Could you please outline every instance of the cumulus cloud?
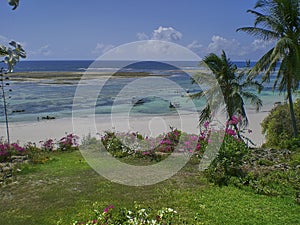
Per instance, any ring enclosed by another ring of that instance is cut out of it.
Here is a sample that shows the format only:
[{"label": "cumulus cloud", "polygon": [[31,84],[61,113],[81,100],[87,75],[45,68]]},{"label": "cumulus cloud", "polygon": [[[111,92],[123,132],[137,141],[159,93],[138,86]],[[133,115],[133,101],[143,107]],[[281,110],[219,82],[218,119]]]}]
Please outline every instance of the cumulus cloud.
[{"label": "cumulus cloud", "polygon": [[50,56],[52,53],[52,51],[49,45],[47,44],[43,46],[42,46],[39,48],[35,50],[28,50],[27,53],[28,51],[28,56],[30,57],[34,56],[37,57],[41,57]]},{"label": "cumulus cloud", "polygon": [[139,33],[137,33],[137,36],[138,40],[149,40],[149,36],[143,32]]},{"label": "cumulus cloud", "polygon": [[158,40],[169,41],[171,42],[181,40],[182,36],[182,33],[181,33],[173,28],[174,27],[164,27],[160,26],[159,28],[153,31],[152,38],[154,40]]},{"label": "cumulus cloud", "polygon": [[49,46],[50,45],[45,45],[41,47],[37,50],[38,55],[39,54],[40,55],[47,56],[51,55],[52,51]]},{"label": "cumulus cloud", "polygon": [[181,40],[182,36],[183,36],[182,33],[181,33],[172,27],[167,27],[159,26],[159,28],[154,30],[151,35],[147,35],[147,34],[143,32],[137,33],[137,38],[140,40],[160,40],[164,41],[175,42]]},{"label": "cumulus cloud", "polygon": [[274,44],[274,41],[271,40],[267,41],[259,39],[255,39],[251,44],[251,46],[254,51],[259,50],[265,50],[270,47]]},{"label": "cumulus cloud", "polygon": [[114,47],[115,46],[110,44],[106,45],[103,43],[97,43],[96,46],[92,51],[93,54],[102,54],[108,51]]},{"label": "cumulus cloud", "polygon": [[[141,41],[146,41],[136,45],[137,47],[137,55],[138,55],[149,60],[153,60],[162,59],[162,55],[165,60],[168,59],[178,58],[179,57],[174,54],[178,55],[178,52],[174,52],[175,50],[171,46],[169,43],[165,43],[162,41],[173,42],[180,41],[183,35],[178,31],[172,27],[167,27],[159,26],[157,29],[153,30],[151,34],[149,35],[143,32],[141,32],[137,33],[137,38]],[[170,48],[171,48],[173,52],[171,52]]]},{"label": "cumulus cloud", "polygon": [[239,51],[240,47],[240,43],[237,40],[233,39],[227,39],[223,37],[216,35],[214,35],[211,40],[211,43],[209,43],[208,48],[207,48],[209,52],[218,53],[222,50],[229,52],[235,52]]},{"label": "cumulus cloud", "polygon": [[204,46],[197,41],[193,41],[193,42],[187,45],[186,47],[197,54],[199,54],[203,53],[204,47]]}]

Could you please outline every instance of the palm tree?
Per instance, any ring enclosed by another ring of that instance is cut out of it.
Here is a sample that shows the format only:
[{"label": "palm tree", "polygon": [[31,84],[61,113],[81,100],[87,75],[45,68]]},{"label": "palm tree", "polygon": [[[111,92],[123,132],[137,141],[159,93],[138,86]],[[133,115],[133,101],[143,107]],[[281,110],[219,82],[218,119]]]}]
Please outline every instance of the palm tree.
[{"label": "palm tree", "polygon": [[[225,109],[227,113],[227,121],[230,121],[232,117],[238,115],[242,117],[241,126],[248,126],[248,120],[245,108],[245,100],[250,100],[251,104],[255,105],[258,111],[262,105],[261,99],[250,90],[254,88],[260,91],[263,86],[256,81],[246,79],[248,69],[246,69],[239,71],[236,65],[232,63],[223,50],[220,57],[213,53],[206,56],[200,64],[205,66],[214,74],[202,73],[196,74],[193,78],[193,82],[196,82],[200,84],[207,84],[210,88],[205,91],[201,91],[191,96],[193,98],[198,98],[205,97],[208,99],[206,107],[202,111],[200,117],[200,125],[206,121],[211,119],[211,112],[221,107],[220,102],[216,101],[222,96],[225,104]],[[249,68],[250,62],[247,62],[247,68]],[[235,126],[238,135],[239,134],[237,126]]]},{"label": "palm tree", "polygon": [[276,42],[275,46],[259,59],[258,61],[252,69],[250,75],[250,79],[264,72],[262,78],[262,82],[270,82],[270,77],[275,71],[279,64],[279,68],[276,72],[276,78],[273,87],[273,91],[277,87],[280,92],[286,92],[286,98],[288,99],[293,129],[294,138],[298,136],[298,133],[294,111],[292,93],[298,89],[300,77],[300,5],[299,0],[258,0],[253,9],[260,9],[261,12],[250,10],[246,11],[256,16],[253,27],[245,27],[237,29],[237,31],[243,31],[260,38],[264,40],[275,40]]}]

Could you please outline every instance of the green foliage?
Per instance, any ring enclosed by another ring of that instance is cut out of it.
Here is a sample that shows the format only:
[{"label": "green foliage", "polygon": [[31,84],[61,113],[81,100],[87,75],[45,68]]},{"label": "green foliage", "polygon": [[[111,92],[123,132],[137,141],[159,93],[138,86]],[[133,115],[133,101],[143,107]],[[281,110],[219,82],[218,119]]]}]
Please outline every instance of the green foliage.
[{"label": "green foliage", "polygon": [[[115,132],[106,131],[104,136],[101,139],[102,142],[106,150],[113,156],[119,158],[125,157],[130,155],[134,153],[134,151],[123,143],[122,138],[118,136],[117,135]],[[124,136],[125,138],[125,135]]]},{"label": "green foliage", "polygon": [[166,224],[164,225],[173,224],[186,224],[180,218],[176,211],[171,208],[163,208],[155,212],[149,208],[145,209],[137,205],[136,204],[133,210],[128,210],[127,208],[123,208],[118,210],[112,205],[108,206],[103,210],[99,210],[96,202],[94,205],[95,209],[94,210],[95,214],[94,218],[89,220],[85,222],[79,222],[77,221],[73,222],[73,225],[77,225],[84,224],[90,225],[94,224],[95,225],[109,224],[128,225],[130,224],[135,225],[147,225]]},{"label": "green foliage", "polygon": [[274,171],[264,172],[262,171],[254,173],[249,173],[244,179],[243,177],[243,182],[252,189],[253,189],[255,193],[261,194],[269,196],[284,196],[293,195],[296,191],[300,189],[300,169],[294,169],[287,171]]},{"label": "green foliage", "polygon": [[[102,214],[102,209],[111,204],[115,206],[115,212],[122,208],[134,209],[133,201],[137,201],[141,206],[147,210],[151,208],[153,213],[165,207],[170,207],[178,212],[175,216],[179,215],[182,219],[192,225],[201,224],[209,225],[228,224],[242,225],[247,224],[300,224],[299,205],[294,203],[294,196],[272,197],[255,194],[252,189],[243,190],[232,186],[219,187],[210,185],[199,172],[198,167],[189,164],[178,173],[166,181],[150,186],[136,187],[120,185],[107,180],[92,170],[86,162],[79,151],[67,152],[48,152],[54,159],[42,164],[34,165],[28,164],[29,168],[21,168],[22,172],[18,172],[17,182],[5,187],[1,186],[0,217],[0,224],[11,225],[21,224],[26,225],[38,224],[47,225],[59,224],[64,225],[71,225],[73,220],[84,221],[95,218],[94,209],[98,209]],[[99,207],[91,207],[95,201],[99,202]],[[179,225],[184,223],[175,221],[172,225]],[[12,202],[11,196],[17,196]]]},{"label": "green foliage", "polygon": [[244,142],[236,139],[230,135],[226,134],[224,138],[223,142],[217,156],[205,172],[205,174],[208,180],[218,185],[227,185],[230,183],[231,177],[236,177],[241,178],[245,175],[241,168],[244,159],[248,152],[248,148]]},{"label": "green foliage", "polygon": [[92,146],[96,147],[101,145],[101,141],[96,138],[97,137],[92,137],[90,133],[88,135],[83,137],[81,143],[82,147]]},{"label": "green foliage", "polygon": [[70,134],[66,134],[66,136],[61,138],[58,143],[58,150],[65,151],[70,151],[77,150],[79,145],[78,140],[79,140],[79,136],[75,135],[71,133]]},{"label": "green foliage", "polygon": [[[271,146],[277,146],[281,148],[295,149],[300,147],[300,138],[293,138],[293,129],[288,104],[282,104],[284,105],[279,105],[271,110],[267,117],[263,121],[261,125],[262,127],[262,132],[266,134],[266,145]],[[300,100],[297,100],[294,104],[295,115],[297,124],[300,124]]]},{"label": "green foliage", "polygon": [[[208,85],[208,90],[199,92],[190,96],[193,98],[198,98],[205,97],[207,100],[207,106],[202,110],[199,121],[201,125],[208,120],[210,121],[214,111],[223,107],[225,108],[227,115],[227,119],[230,120],[235,115],[239,115],[243,118],[241,125],[247,125],[248,121],[244,105],[246,100],[249,100],[251,104],[255,106],[258,111],[262,104],[262,100],[250,89],[262,90],[262,85],[257,82],[250,79],[245,79],[249,71],[249,62],[244,70],[238,70],[237,66],[231,62],[224,51],[222,51],[221,55],[217,56],[216,54],[212,53],[205,57],[201,63],[202,66],[206,66],[213,73],[213,77],[210,73],[206,74],[202,72],[194,75],[193,81],[203,85]],[[224,99],[224,102],[220,101]]]},{"label": "green foliage", "polygon": [[26,53],[21,44],[17,42],[13,41],[12,41],[8,44],[12,47],[7,47],[3,45],[0,45],[0,56],[2,56],[4,57],[4,61],[3,62],[7,64],[8,68],[7,71],[9,72],[13,72],[13,68],[20,59],[21,58],[26,58]]},{"label": "green foliage", "polygon": [[15,10],[18,6],[19,4],[19,0],[8,0],[8,4],[11,6],[13,6],[13,8],[11,9]]},{"label": "green foliage", "polygon": [[262,78],[262,82],[270,82],[275,70],[276,72],[276,77],[274,80],[273,89],[278,88],[279,91],[286,93],[290,108],[289,114],[290,114],[293,133],[294,138],[298,135],[297,125],[293,108],[293,100],[292,91],[296,91],[299,87],[300,57],[300,48],[299,35],[300,25],[299,21],[300,15],[300,5],[299,0],[258,0],[254,8],[256,10],[249,10],[247,11],[255,16],[254,27],[246,27],[240,28],[236,31],[243,31],[251,35],[264,40],[272,40],[276,41],[275,46],[262,56],[251,70],[250,79],[259,75],[263,72]]},{"label": "green foliage", "polygon": [[28,143],[23,147],[26,149],[26,153],[28,156],[28,160],[29,158],[30,163],[34,164],[38,164],[47,162],[50,159],[49,154],[42,149],[37,147],[36,144],[32,143]]}]

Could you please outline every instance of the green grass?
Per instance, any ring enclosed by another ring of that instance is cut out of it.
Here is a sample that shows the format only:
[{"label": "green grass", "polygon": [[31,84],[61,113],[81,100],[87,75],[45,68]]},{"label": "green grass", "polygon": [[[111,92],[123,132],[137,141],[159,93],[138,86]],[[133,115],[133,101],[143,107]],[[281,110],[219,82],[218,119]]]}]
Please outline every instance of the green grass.
[{"label": "green grass", "polygon": [[205,224],[288,224],[300,224],[300,206],[295,203],[293,196],[281,197],[270,197],[256,194],[252,191],[242,190],[235,187],[221,187],[213,186],[206,181],[197,169],[196,165],[188,165],[170,179],[152,186],[132,187],[113,183],[105,179],[92,170],[83,159],[79,151],[69,153],[55,153],[46,164],[24,166],[12,183],[0,188],[0,224],[7,225],[13,224],[32,225],[56,225],[58,220],[62,224],[71,224],[74,219],[84,221],[92,215],[93,203],[98,202],[102,208],[112,204],[118,207],[133,208],[135,201],[143,207],[150,207],[155,210],[164,207],[170,207],[178,211],[181,216],[191,224],[197,224],[196,220]]}]

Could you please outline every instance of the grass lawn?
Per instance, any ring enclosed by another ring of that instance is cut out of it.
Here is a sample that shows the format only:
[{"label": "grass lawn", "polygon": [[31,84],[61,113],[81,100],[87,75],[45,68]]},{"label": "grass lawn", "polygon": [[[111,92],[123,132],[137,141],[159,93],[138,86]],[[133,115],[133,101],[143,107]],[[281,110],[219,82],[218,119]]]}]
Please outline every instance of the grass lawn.
[{"label": "grass lawn", "polygon": [[176,210],[190,224],[273,224],[289,224],[300,224],[300,205],[296,204],[293,197],[270,197],[256,194],[252,191],[242,190],[232,186],[220,187],[209,184],[197,169],[197,165],[189,164],[176,175],[170,179],[152,186],[132,187],[113,183],[105,179],[92,170],[82,157],[79,151],[74,152],[54,153],[49,161],[44,164],[25,166],[15,177],[13,182],[0,188],[0,225],[41,225],[72,224],[72,220],[84,221],[93,215],[93,203],[97,201],[102,209],[111,204],[118,208],[122,207],[133,208],[135,202],[146,208],[159,209],[163,207],[170,207]]}]

